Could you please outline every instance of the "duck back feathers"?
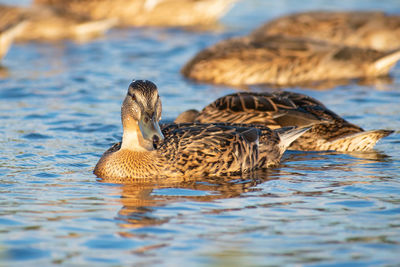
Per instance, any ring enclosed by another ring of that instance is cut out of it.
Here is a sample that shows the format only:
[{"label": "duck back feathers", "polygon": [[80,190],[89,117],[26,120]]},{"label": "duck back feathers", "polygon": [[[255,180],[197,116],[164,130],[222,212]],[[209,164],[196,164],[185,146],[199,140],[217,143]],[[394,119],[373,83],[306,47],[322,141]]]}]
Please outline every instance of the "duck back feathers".
[{"label": "duck back feathers", "polygon": [[252,35],[258,36],[261,35],[274,35],[279,34],[292,37],[301,37],[333,43],[341,45],[362,47],[363,48],[370,48],[378,50],[391,50],[400,48],[400,16],[396,15],[388,15],[378,11],[371,12],[365,11],[348,11],[344,12],[332,11],[311,11],[283,16],[268,22],[253,31]]},{"label": "duck back feathers", "polygon": [[[254,93],[250,92],[236,93],[222,97],[207,106],[195,116],[188,116],[187,118],[195,122],[208,123],[215,122],[244,123],[257,124],[269,127],[274,129],[280,127],[291,126],[304,127],[311,126],[310,130],[306,132],[292,143],[289,148],[297,150],[326,150],[349,151],[364,151],[369,150],[382,138],[392,133],[394,131],[386,130],[379,130],[365,131],[360,127],[347,121],[329,109],[319,101],[311,97],[293,92],[280,91],[272,93]],[[182,121],[185,115],[180,115]]]},{"label": "duck back feathers", "polygon": [[49,6],[63,13],[73,14],[81,16],[85,16],[95,20],[111,18],[118,18],[119,24],[123,26],[185,26],[208,25],[214,23],[230,9],[237,0],[157,0],[153,1],[145,0],[34,0],[35,4],[43,6]]},{"label": "duck back feathers", "polygon": [[387,75],[390,69],[400,58],[400,50],[385,52],[362,48],[342,46],[313,40],[281,36],[261,36],[239,37],[225,40],[201,51],[182,68],[182,75],[194,80],[218,84],[224,84],[237,86],[241,85],[262,84],[271,84],[281,86],[305,84],[322,81],[371,77]]}]

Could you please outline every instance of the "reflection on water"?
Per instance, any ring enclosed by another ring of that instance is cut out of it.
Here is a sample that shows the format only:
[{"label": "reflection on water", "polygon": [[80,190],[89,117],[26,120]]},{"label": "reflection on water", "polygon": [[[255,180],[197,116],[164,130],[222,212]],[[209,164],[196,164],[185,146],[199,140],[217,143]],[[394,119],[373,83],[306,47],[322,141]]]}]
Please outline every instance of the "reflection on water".
[{"label": "reflection on water", "polygon": [[0,65],[0,78],[3,79],[8,77],[9,76],[9,72],[7,67],[3,66]]},{"label": "reflection on water", "polygon": [[[163,121],[171,121],[182,111],[192,108],[199,109],[221,96],[238,90],[238,88],[192,83],[178,74],[182,65],[198,51],[225,38],[246,34],[263,21],[291,11],[322,8],[369,9],[379,8],[400,15],[398,0],[378,1],[349,0],[340,2],[314,1],[301,2],[248,0],[237,4],[222,21],[224,27],[214,31],[200,32],[158,28],[114,29],[105,36],[88,43],[63,42],[55,43],[28,43],[15,45],[1,62],[0,77],[0,266],[132,266],[167,265],[262,266],[303,265],[398,266],[400,208],[400,145],[399,64],[394,68],[389,81],[342,81],[320,91],[309,87],[298,87],[289,89],[317,98],[338,114],[365,129],[393,129],[395,133],[381,140],[374,151],[366,153],[310,152],[291,151],[285,154],[281,165],[273,169],[236,177],[192,177],[188,179],[159,179],[126,183],[97,180],[92,171],[101,154],[121,137],[120,106],[131,79],[151,79],[158,85],[163,104]],[[251,87],[246,90],[272,90],[268,87]]]},{"label": "reflection on water", "polygon": [[[116,223],[122,230],[118,234],[127,239],[154,240],[151,244],[142,246],[133,250],[133,255],[163,255],[163,251],[200,251],[194,257],[201,257],[209,264],[245,263],[256,258],[262,263],[268,258],[268,262],[279,264],[283,258],[297,260],[284,263],[309,263],[325,261],[329,262],[342,258],[341,253],[361,253],[357,244],[368,244],[366,251],[373,249],[393,249],[399,244],[397,235],[393,236],[382,228],[400,214],[393,204],[385,203],[386,199],[372,198],[371,192],[386,191],[385,186],[376,184],[377,180],[386,179],[379,176],[379,171],[373,165],[391,164],[390,158],[385,154],[376,151],[345,155],[334,152],[318,152],[314,153],[294,152],[288,153],[281,167],[244,176],[234,177],[202,178],[183,180],[137,182],[119,185],[114,194],[119,198],[120,208],[116,217]],[[380,213],[384,210],[390,216],[383,219],[370,218],[371,211]],[[184,244],[179,245],[182,236],[192,236],[196,239],[184,238]],[[365,233],[373,229],[382,233],[378,235]],[[323,247],[331,247],[334,253],[327,253]],[[346,233],[340,229],[350,227],[353,231]],[[376,261],[366,260],[362,263],[370,264]],[[248,246],[250,241],[252,245],[250,251]],[[337,177],[339,173],[346,177]],[[359,220],[355,224],[353,218]]]},{"label": "reflection on water", "polygon": [[[165,206],[172,203],[183,201],[210,202],[220,199],[224,199],[240,197],[244,193],[259,191],[255,186],[270,179],[279,179],[275,176],[279,173],[279,170],[261,170],[253,173],[234,177],[214,177],[192,178],[172,178],[150,181],[151,180],[129,182],[121,185],[120,189],[121,191],[117,193],[120,197],[120,201],[122,205],[118,218],[125,222],[120,226],[127,227],[136,228],[160,224],[167,222],[165,219],[159,220],[151,216],[151,212],[157,207]],[[108,180],[100,180],[108,183],[116,182],[121,183],[118,181]],[[269,173],[274,173],[273,178],[269,178]]]}]

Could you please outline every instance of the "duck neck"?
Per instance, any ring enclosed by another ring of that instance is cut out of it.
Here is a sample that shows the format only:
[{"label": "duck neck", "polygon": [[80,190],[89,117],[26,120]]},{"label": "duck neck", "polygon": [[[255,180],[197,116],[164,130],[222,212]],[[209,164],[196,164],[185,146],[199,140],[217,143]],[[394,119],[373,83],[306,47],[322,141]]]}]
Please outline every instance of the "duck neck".
[{"label": "duck neck", "polygon": [[141,152],[154,150],[153,149],[153,143],[149,141],[144,139],[141,132],[137,121],[130,118],[127,118],[123,123],[123,135],[122,140],[121,149],[126,149],[128,150]]}]

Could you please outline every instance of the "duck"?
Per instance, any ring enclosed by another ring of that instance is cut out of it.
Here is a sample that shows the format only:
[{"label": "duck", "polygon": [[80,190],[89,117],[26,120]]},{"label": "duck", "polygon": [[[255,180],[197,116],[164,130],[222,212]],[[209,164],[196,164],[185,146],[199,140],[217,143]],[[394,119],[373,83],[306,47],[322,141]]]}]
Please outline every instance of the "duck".
[{"label": "duck", "polygon": [[217,43],[199,52],[182,67],[181,72],[185,77],[195,81],[232,86],[242,86],[266,84],[275,85],[279,87],[292,86],[302,86],[313,83],[323,81],[387,76],[390,70],[400,58],[400,49],[388,52],[338,45],[309,39],[289,37],[281,35],[259,35],[257,36],[250,36],[234,37]]},{"label": "duck", "polygon": [[99,178],[118,180],[142,179],[158,177],[191,177],[220,176],[250,172],[254,170],[268,168],[279,164],[282,155],[291,142],[307,131],[309,127],[298,128],[290,127],[272,131],[269,127],[222,123],[184,123],[180,124],[172,123],[166,124],[160,127],[160,123],[162,106],[157,87],[153,82],[146,80],[134,80],[129,87],[121,108],[121,117],[123,128],[122,141],[115,144],[103,154],[94,169],[94,174]]},{"label": "duck", "polygon": [[384,51],[388,51],[400,48],[400,15],[389,15],[379,11],[321,11],[311,11],[291,14],[277,18],[264,24],[252,32],[252,35],[273,35],[280,34],[292,37],[304,37],[336,44],[350,46],[354,46]]},{"label": "duck", "polygon": [[17,12],[16,8],[11,7],[6,5],[0,5],[0,60],[6,55],[13,43],[16,36],[20,35],[26,26],[27,22],[25,17],[21,14]]},{"label": "duck", "polygon": [[[192,109],[182,113],[175,119],[174,123],[189,123],[187,122],[212,123],[224,122],[233,123],[245,123],[266,126],[272,129],[290,126],[304,127],[310,125],[311,129],[298,138],[287,148],[293,150],[312,151],[327,151],[331,150],[335,151],[348,152],[367,151],[371,150],[380,139],[395,132],[391,130],[372,130],[366,131],[360,127],[347,121],[329,109],[322,103],[314,98],[300,93],[285,91],[276,91],[274,92],[240,92],[223,96],[206,106],[200,111]],[[322,123],[312,123],[320,119]]]},{"label": "duck", "polygon": [[86,41],[103,34],[117,24],[117,19],[111,18],[100,20],[93,20],[80,16],[67,14],[63,14],[51,8],[43,7],[23,7],[0,5],[1,19],[3,25],[12,23],[16,18],[23,19],[23,27],[21,26],[16,30],[14,32],[13,36],[16,41],[54,41],[66,39],[72,39],[80,41]]},{"label": "duck", "polygon": [[137,0],[40,0],[35,0],[34,4],[40,6],[49,6],[58,10],[64,13],[76,14],[82,16],[88,16],[93,19],[118,18],[120,26],[179,26],[183,27],[201,25],[208,25],[213,24],[230,9],[237,0]]}]

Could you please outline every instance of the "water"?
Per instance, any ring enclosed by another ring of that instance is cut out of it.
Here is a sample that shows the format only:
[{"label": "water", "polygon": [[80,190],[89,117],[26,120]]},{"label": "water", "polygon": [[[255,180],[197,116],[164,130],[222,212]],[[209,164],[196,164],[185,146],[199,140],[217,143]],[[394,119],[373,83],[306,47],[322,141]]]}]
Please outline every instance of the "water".
[{"label": "water", "polygon": [[100,182],[92,173],[93,168],[102,153],[121,137],[120,106],[131,79],[149,79],[158,84],[163,104],[163,120],[171,120],[183,110],[202,107],[218,97],[236,91],[232,88],[192,83],[179,75],[180,67],[199,50],[224,38],[247,33],[263,21],[292,11],[323,8],[338,9],[380,9],[400,15],[399,1],[306,1],[266,1],[248,0],[237,4],[222,20],[225,27],[216,32],[189,32],[178,29],[115,29],[93,42],[81,44],[72,42],[15,44],[2,62],[0,72],[0,207],[0,266],[132,266],[153,265],[176,266],[269,266],[288,265],[321,266],[393,266],[399,264],[400,240],[400,104],[400,64],[392,70],[392,81],[373,85],[352,84],[321,90],[298,88],[291,89],[317,98],[342,116],[366,129],[392,129],[398,131],[377,144],[375,152],[347,154],[328,152],[288,152],[279,167],[247,177],[211,178],[155,181],[147,184],[115,184]]}]

